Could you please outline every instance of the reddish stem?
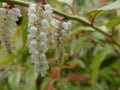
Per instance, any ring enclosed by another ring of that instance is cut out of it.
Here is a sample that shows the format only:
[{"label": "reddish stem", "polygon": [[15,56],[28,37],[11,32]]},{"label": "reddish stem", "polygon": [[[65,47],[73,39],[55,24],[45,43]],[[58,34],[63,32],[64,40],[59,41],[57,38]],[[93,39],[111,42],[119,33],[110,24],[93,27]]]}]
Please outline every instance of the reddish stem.
[{"label": "reddish stem", "polygon": [[73,15],[76,15],[76,11],[73,5],[71,5],[70,8],[72,12]]},{"label": "reddish stem", "polygon": [[52,17],[59,21],[65,21],[67,20],[63,17],[60,17],[54,16]]},{"label": "reddish stem", "polygon": [[41,2],[43,5],[47,4],[46,0],[42,0]]},{"label": "reddish stem", "polygon": [[96,16],[92,17],[91,24],[92,28],[94,25],[95,17]]},{"label": "reddish stem", "polygon": [[12,4],[8,4],[3,8],[10,9],[14,8],[14,5]]}]

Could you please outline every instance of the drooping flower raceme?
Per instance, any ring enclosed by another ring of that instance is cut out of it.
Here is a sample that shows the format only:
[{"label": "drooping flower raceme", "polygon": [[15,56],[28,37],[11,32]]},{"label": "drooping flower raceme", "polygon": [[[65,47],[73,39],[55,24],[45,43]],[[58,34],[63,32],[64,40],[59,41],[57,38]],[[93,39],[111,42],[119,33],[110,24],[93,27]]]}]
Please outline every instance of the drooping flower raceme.
[{"label": "drooping flower raceme", "polygon": [[28,39],[29,51],[31,54],[32,63],[34,63],[34,65],[35,71],[40,72],[42,77],[46,75],[46,73],[49,68],[47,61],[46,55],[45,53],[47,52],[48,48],[48,40],[47,36],[49,27],[50,26],[49,24],[49,20],[51,20],[52,16],[52,9],[50,5],[48,4],[44,5],[40,4],[38,5],[34,4],[30,4],[28,11],[29,22],[28,25],[28,30],[29,34],[28,35]]},{"label": "drooping flower raceme", "polygon": [[65,49],[64,46],[64,41],[68,35],[69,31],[71,28],[71,22],[69,21],[57,21],[53,31],[53,38],[56,45],[56,49],[57,59],[59,64],[63,64],[64,60]]},{"label": "drooping flower raceme", "polygon": [[7,55],[13,53],[14,49],[14,41],[13,43],[14,30],[16,27],[17,26],[16,21],[18,21],[18,17],[21,17],[21,14],[19,9],[14,7],[15,6],[10,4],[4,3],[3,4],[3,8],[0,8],[0,39],[2,46],[4,50]]}]

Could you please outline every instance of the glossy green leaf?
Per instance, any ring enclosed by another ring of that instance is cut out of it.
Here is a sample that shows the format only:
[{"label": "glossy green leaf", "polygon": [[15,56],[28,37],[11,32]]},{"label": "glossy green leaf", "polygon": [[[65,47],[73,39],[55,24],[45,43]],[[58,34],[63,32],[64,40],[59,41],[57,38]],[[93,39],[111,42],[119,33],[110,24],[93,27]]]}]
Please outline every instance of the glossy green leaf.
[{"label": "glossy green leaf", "polygon": [[19,86],[21,78],[21,72],[20,71],[16,71],[9,77],[8,82],[9,84],[11,89],[14,90],[19,90],[20,87]]},{"label": "glossy green leaf", "polygon": [[89,12],[88,15],[92,16],[93,17],[97,15],[102,11],[108,10],[119,9],[120,7],[120,1],[118,0],[108,5],[104,6],[100,8],[95,9]]},{"label": "glossy green leaf", "polygon": [[119,9],[120,7],[120,1],[118,0],[114,2],[113,3],[100,8],[99,8],[95,10],[108,10]]},{"label": "glossy green leaf", "polygon": [[50,77],[45,77],[43,83],[41,83],[41,85],[40,90],[47,90],[48,84],[50,83],[51,79]]},{"label": "glossy green leaf", "polygon": [[83,31],[89,32],[96,31],[92,28],[87,26],[86,27],[80,26],[82,27],[75,28],[77,29],[69,33],[69,36],[72,37],[73,37],[78,34],[82,32]]},{"label": "glossy green leaf", "polygon": [[89,15],[91,17],[95,17],[103,11],[99,10],[100,11],[97,10],[93,11],[91,11],[86,14]]},{"label": "glossy green leaf", "polygon": [[106,26],[111,29],[115,27],[116,25],[120,24],[120,16],[118,17],[116,17],[112,20],[107,23]]},{"label": "glossy green leaf", "polygon": [[26,80],[27,88],[28,90],[32,90],[36,88],[36,86],[34,85],[36,85],[35,81],[36,83],[36,79],[38,74],[32,71],[34,70],[32,68],[28,68],[30,69],[26,72]]},{"label": "glossy green leaf", "polygon": [[96,39],[103,40],[105,40],[106,36],[98,32],[94,32],[93,35]]},{"label": "glossy green leaf", "polygon": [[91,72],[92,83],[93,87],[95,85],[97,77],[99,72],[100,66],[105,59],[105,57],[109,54],[111,50],[110,51],[110,47],[104,47],[103,49],[99,50],[93,58],[92,61],[91,67],[92,73]]},{"label": "glossy green leaf", "polygon": [[103,68],[109,67],[115,63],[117,60],[118,62],[118,57],[117,57],[114,55],[110,55],[106,58],[105,59],[102,63],[100,67],[100,69],[105,69]]}]

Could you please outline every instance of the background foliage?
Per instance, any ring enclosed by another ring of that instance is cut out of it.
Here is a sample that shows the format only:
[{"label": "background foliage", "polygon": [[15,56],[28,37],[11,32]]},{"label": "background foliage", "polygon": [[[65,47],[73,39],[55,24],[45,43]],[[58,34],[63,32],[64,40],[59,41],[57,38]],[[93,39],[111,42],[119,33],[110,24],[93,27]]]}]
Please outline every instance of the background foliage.
[{"label": "background foliage", "polygon": [[[65,43],[66,53],[64,59],[65,57],[65,62],[63,66],[62,65],[62,69],[57,65],[55,57],[55,49],[53,44],[49,44],[49,50],[47,54],[48,61],[50,68],[46,77],[42,78],[40,76],[38,73],[34,72],[34,67],[32,63],[31,65],[31,60],[30,56],[28,52],[27,41],[27,27],[28,23],[27,14],[27,8],[19,7],[22,11],[23,17],[22,16],[18,22],[18,26],[16,30],[16,33],[14,38],[16,47],[15,50],[16,50],[14,54],[6,57],[1,46],[0,47],[0,90],[92,90],[120,90],[120,48],[111,41],[111,38],[96,31],[92,28],[91,27],[75,21],[72,21],[73,24],[72,29]],[[116,0],[51,0],[47,0],[49,4],[55,8],[72,15],[73,14],[84,16],[89,20],[92,22],[92,19],[96,25],[107,33],[111,33],[112,35],[119,44],[120,38],[120,24],[119,26],[120,18],[120,2],[119,0],[112,4],[111,3]],[[51,26],[51,30],[52,30],[54,25],[54,21],[53,19]],[[101,7],[105,5],[109,5],[106,7]],[[75,9],[75,13],[73,13],[74,8]],[[0,5],[1,7],[1,2]]]}]

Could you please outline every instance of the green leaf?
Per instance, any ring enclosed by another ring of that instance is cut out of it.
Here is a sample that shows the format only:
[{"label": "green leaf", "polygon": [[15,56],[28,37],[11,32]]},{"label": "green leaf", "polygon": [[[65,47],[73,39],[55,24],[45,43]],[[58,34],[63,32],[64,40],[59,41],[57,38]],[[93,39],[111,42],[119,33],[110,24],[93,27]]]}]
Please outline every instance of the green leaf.
[{"label": "green leaf", "polygon": [[85,27],[81,26],[77,28],[73,31],[69,33],[69,37],[75,37],[73,36],[77,35],[83,31],[85,31],[89,32],[96,31],[91,27],[87,26]]},{"label": "green leaf", "polygon": [[12,90],[19,90],[19,86],[21,78],[21,72],[20,71],[16,71],[9,77],[8,82]]},{"label": "green leaf", "polygon": [[96,11],[91,11],[86,14],[90,16],[90,17],[94,17],[101,13],[101,10],[97,11],[99,10],[94,10]]},{"label": "green leaf", "polygon": [[45,77],[42,83],[41,84],[40,90],[47,90],[47,87],[51,80],[51,78],[49,77]]},{"label": "green leaf", "polygon": [[120,23],[120,16],[118,17],[117,17],[107,23],[106,26],[111,29]]},{"label": "green leaf", "polygon": [[79,90],[80,87],[75,85],[71,85],[73,84],[70,82],[68,82],[64,84],[63,90]]},{"label": "green leaf", "polygon": [[1,60],[0,63],[1,68],[3,65],[3,67],[7,67],[11,66],[14,62],[15,59],[13,55],[11,55],[7,57],[6,58],[3,52],[1,52],[0,55]]},{"label": "green leaf", "polygon": [[111,10],[120,8],[120,0],[118,0],[114,2],[113,3],[100,8],[96,9],[97,10]]},{"label": "green leaf", "polygon": [[[96,38],[100,40],[105,40],[106,38],[107,37],[99,32],[94,32],[92,35]],[[100,29],[107,33],[108,33],[108,31],[107,27],[103,25],[104,26],[99,26]]]},{"label": "green leaf", "polygon": [[85,63],[81,60],[77,58],[76,58],[72,60],[67,63],[69,65],[77,64],[81,67],[84,68],[86,68],[86,67]]},{"label": "green leaf", "polygon": [[105,40],[106,36],[98,32],[94,32],[93,35],[96,39],[103,40]]},{"label": "green leaf", "polygon": [[22,31],[22,36],[23,44],[26,44],[27,40],[27,34],[28,34],[27,30],[28,26],[27,28],[28,22],[27,18],[26,20],[25,18],[22,22],[21,26],[22,28],[21,27]]},{"label": "green leaf", "polygon": [[114,63],[118,61],[118,57],[112,54],[113,55],[111,55],[104,60],[101,65],[100,68],[101,69],[108,67],[109,67],[114,64]]},{"label": "green leaf", "polygon": [[76,0],[75,3],[79,6],[84,6],[85,0]]},{"label": "green leaf", "polygon": [[34,90],[36,87],[36,82],[35,84],[36,80],[36,79],[38,75],[36,72],[33,72],[33,68],[31,66],[28,71],[26,73],[26,80],[25,78],[26,82],[26,84],[30,87],[27,87],[27,90]]},{"label": "green leaf", "polygon": [[89,45],[91,43],[89,41],[86,37],[81,39],[77,42],[75,49],[76,52],[79,52],[81,48],[83,48]]},{"label": "green leaf", "polygon": [[59,0],[57,1],[65,3],[71,5],[72,5],[73,1],[74,0]]},{"label": "green leaf", "polygon": [[93,58],[91,66],[92,74],[91,72],[92,83],[93,87],[95,85],[96,81],[99,71],[101,63],[104,61],[105,57],[109,54],[111,50],[110,47],[106,47],[98,51],[94,57]]},{"label": "green leaf", "polygon": [[89,12],[88,15],[92,16],[92,17],[97,15],[98,14],[102,11],[108,10],[119,9],[120,7],[120,1],[118,0],[110,4],[100,8],[95,9]]}]

